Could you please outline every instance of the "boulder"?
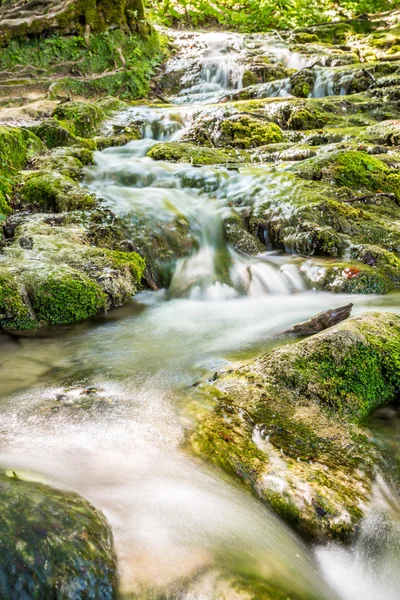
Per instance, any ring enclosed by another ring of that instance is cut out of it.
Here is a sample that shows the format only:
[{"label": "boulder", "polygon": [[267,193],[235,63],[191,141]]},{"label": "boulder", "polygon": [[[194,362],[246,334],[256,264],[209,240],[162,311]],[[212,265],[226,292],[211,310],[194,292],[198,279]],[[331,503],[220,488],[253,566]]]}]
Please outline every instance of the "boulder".
[{"label": "boulder", "polygon": [[216,375],[214,383],[204,385],[205,403],[208,408],[190,437],[190,444],[195,453],[213,462],[248,485],[258,497],[265,501],[285,520],[307,536],[318,538],[338,538],[346,540],[354,536],[366,505],[371,498],[372,485],[381,461],[365,424],[375,409],[397,399],[400,387],[400,316],[391,314],[368,313],[345,321],[336,326],[302,341],[278,349],[234,370]]},{"label": "boulder", "polygon": [[17,599],[76,600],[86,598],[95,598],[99,600],[114,600],[117,595],[117,571],[111,531],[103,516],[84,499],[75,494],[54,489],[39,483],[27,481],[0,473],[0,596],[5,599]]}]

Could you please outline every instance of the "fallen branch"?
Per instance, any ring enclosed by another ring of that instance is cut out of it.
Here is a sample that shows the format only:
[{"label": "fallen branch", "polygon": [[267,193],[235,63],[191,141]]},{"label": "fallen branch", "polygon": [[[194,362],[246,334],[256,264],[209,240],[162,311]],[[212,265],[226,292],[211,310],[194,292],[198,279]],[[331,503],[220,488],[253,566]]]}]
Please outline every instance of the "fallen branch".
[{"label": "fallen branch", "polygon": [[312,318],[306,321],[296,325],[283,333],[287,335],[294,335],[299,336],[312,335],[324,330],[337,324],[346,319],[350,316],[353,305],[351,302],[350,304],[334,309],[329,309],[318,314]]},{"label": "fallen branch", "polygon": [[394,193],[376,192],[378,193],[373,193],[367,194],[360,196],[356,196],[346,199],[343,200],[344,203],[364,202],[368,202],[368,200],[373,199],[377,197],[387,197],[391,199],[393,199],[397,201],[397,197]]}]

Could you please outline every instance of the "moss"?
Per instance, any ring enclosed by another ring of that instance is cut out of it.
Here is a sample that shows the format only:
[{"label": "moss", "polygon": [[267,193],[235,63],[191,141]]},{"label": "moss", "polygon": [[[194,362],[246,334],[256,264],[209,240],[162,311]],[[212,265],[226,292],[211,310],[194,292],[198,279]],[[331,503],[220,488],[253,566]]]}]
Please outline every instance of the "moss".
[{"label": "moss", "polygon": [[97,131],[102,121],[105,119],[106,115],[104,111],[93,103],[75,100],[58,105],[52,115],[56,119],[59,121],[66,121],[70,124],[70,128],[76,136],[83,137],[90,137]]},{"label": "moss", "polygon": [[14,277],[3,268],[0,273],[0,324],[2,328],[9,329],[29,329],[35,326],[34,320],[30,312],[27,300],[26,294],[24,295],[20,287]]},{"label": "moss", "polygon": [[299,107],[295,107],[291,112],[289,117],[287,121],[287,128],[294,130],[304,130],[317,129],[323,127],[328,121],[328,117],[320,116],[314,112],[308,109]]},{"label": "moss", "polygon": [[226,240],[236,249],[240,251],[253,256],[265,251],[265,246],[253,235],[248,231],[242,218],[234,212],[230,217],[224,220],[224,231]]},{"label": "moss", "polygon": [[0,547],[0,594],[2,598],[11,598],[16,596],[54,598],[55,593],[66,598],[72,598],[83,593],[89,597],[113,600],[117,593],[117,570],[111,532],[103,516],[86,501],[75,494],[56,490],[42,484],[23,480],[16,476],[9,477],[0,473],[0,507],[1,511],[0,532],[2,543]]},{"label": "moss", "polygon": [[283,141],[282,133],[280,127],[274,123],[265,123],[247,116],[241,116],[238,118],[230,118],[223,121],[220,126],[222,137],[218,140],[218,144],[223,145],[228,144],[240,148],[247,149],[263,145],[274,143],[278,143]]},{"label": "moss", "polygon": [[294,168],[299,175],[308,179],[325,179],[330,180],[338,185],[345,186],[355,189],[363,188],[372,191],[381,191],[393,193],[400,199],[400,176],[396,173],[391,171],[389,167],[379,159],[366,153],[361,151],[350,150],[348,151],[339,151],[313,158]]},{"label": "moss", "polygon": [[11,175],[15,174],[17,170],[24,166],[29,158],[30,158],[36,153],[40,151],[43,147],[39,139],[31,132],[20,128],[12,127],[0,126],[0,168],[11,170]]},{"label": "moss", "polygon": [[41,124],[41,125],[34,129],[35,133],[46,145],[50,149],[62,146],[71,146],[76,145],[78,141],[73,133],[72,133],[65,127],[56,120],[47,120]]},{"label": "moss", "polygon": [[328,291],[336,293],[365,294],[386,294],[394,289],[393,281],[385,269],[376,269],[356,261],[339,263],[329,263],[324,264],[320,260],[312,263],[306,263],[302,266],[301,271],[307,284],[315,289]]},{"label": "moss", "polygon": [[219,377],[214,384],[204,386],[204,392],[215,407],[201,419],[189,442],[196,453],[206,457],[246,483],[279,514],[292,525],[311,536],[324,536],[348,540],[356,531],[357,524],[364,514],[362,508],[370,497],[375,465],[379,465],[378,454],[366,432],[361,427],[377,407],[394,400],[400,389],[400,318],[396,315],[371,313],[345,321],[338,326],[299,342],[274,351]]},{"label": "moss", "polygon": [[299,44],[307,44],[311,43],[318,42],[320,41],[318,36],[314,33],[300,32],[294,32],[294,34],[295,42]]},{"label": "moss", "polygon": [[66,269],[61,269],[55,274],[50,274],[38,285],[31,284],[29,292],[36,315],[38,319],[52,325],[69,324],[95,316],[97,312],[105,307],[106,297],[99,285],[79,272],[73,272]]},{"label": "moss", "polygon": [[253,71],[247,70],[243,73],[242,82],[243,87],[246,87],[254,85],[258,83],[259,83],[259,79],[256,74]]},{"label": "moss", "polygon": [[307,98],[311,93],[313,89],[314,81],[315,77],[313,71],[310,69],[306,69],[297,72],[291,76],[290,80],[291,86],[291,92],[294,96],[303,98]]},{"label": "moss", "polygon": [[112,259],[113,262],[117,268],[128,268],[132,276],[136,285],[139,285],[142,279],[145,269],[146,264],[144,259],[140,255],[135,252],[126,252],[115,250],[107,250],[107,256]]},{"label": "moss", "polygon": [[57,172],[51,171],[35,171],[25,174],[22,184],[18,192],[18,197],[21,204],[35,206],[44,211],[64,212],[70,210],[91,208],[95,206],[96,202],[95,196],[89,193],[79,186],[71,179]]},{"label": "moss", "polygon": [[175,162],[190,162],[196,165],[203,165],[226,164],[238,162],[238,158],[235,159],[232,154],[213,148],[206,148],[183,142],[164,142],[153,145],[146,155],[155,160],[161,160]]}]

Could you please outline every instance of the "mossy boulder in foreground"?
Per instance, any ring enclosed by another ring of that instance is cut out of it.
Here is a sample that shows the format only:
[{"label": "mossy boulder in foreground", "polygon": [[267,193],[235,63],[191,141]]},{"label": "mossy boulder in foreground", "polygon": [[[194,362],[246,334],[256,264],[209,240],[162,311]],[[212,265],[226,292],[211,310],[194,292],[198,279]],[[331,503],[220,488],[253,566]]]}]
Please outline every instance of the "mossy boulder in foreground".
[{"label": "mossy boulder in foreground", "polygon": [[42,484],[24,481],[15,477],[10,478],[1,472],[0,480],[0,597],[6,599],[18,599],[75,600],[82,599],[111,600],[116,598],[117,582],[117,572],[111,532],[103,516],[86,501],[75,494],[56,490]]},{"label": "mossy boulder in foreground", "polygon": [[369,313],[351,319],[322,333],[262,356],[253,362],[219,377],[215,383],[204,388],[214,404],[214,408],[206,414],[191,436],[190,443],[195,452],[239,477],[289,523],[310,536],[347,539],[353,535],[369,499],[379,457],[368,432],[363,425],[375,409],[396,399],[400,388],[400,315]]}]

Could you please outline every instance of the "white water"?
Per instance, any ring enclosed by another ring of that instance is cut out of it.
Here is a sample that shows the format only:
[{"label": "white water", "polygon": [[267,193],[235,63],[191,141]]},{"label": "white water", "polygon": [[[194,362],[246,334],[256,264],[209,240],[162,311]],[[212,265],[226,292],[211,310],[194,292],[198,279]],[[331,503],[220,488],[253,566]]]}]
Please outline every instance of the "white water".
[{"label": "white water", "polygon": [[[131,304],[101,321],[58,331],[57,336],[40,339],[3,340],[0,349],[3,388],[0,435],[1,464],[24,475],[77,491],[103,510],[113,528],[123,591],[139,593],[141,598],[204,600],[246,598],[233,588],[241,577],[279,583],[288,594],[306,600],[395,599],[398,588],[398,565],[384,554],[385,563],[370,560],[364,549],[368,545],[380,547],[381,528],[371,528],[369,519],[363,527],[369,532],[351,551],[335,546],[317,550],[317,557],[266,508],[222,476],[186,455],[182,448],[186,428],[191,424],[192,385],[226,365],[232,358],[257,354],[271,346],[274,335],[324,309],[354,301],[355,313],[380,307],[394,311],[388,299],[348,297],[306,291],[295,266],[282,257],[270,255],[247,257],[235,251],[223,238],[223,221],[230,213],[229,205],[255,203],[268,194],[289,194],[292,185],[282,174],[261,167],[234,172],[227,169],[155,162],[144,156],[156,139],[178,139],[187,123],[181,111],[157,111],[135,108],[119,119],[130,119],[134,110],[140,117],[146,138],[118,149],[110,149],[96,155],[96,166],[87,172],[87,182],[117,214],[128,218],[142,212],[156,222],[171,222],[177,215],[187,220],[199,249],[177,263],[169,290],[139,293]],[[235,85],[224,70],[215,70],[207,58],[201,65],[201,77],[222,88]],[[101,389],[91,407],[81,408],[82,387],[94,385]],[[399,539],[396,533],[386,540],[395,549]],[[220,37],[212,59],[221,47]]]}]

